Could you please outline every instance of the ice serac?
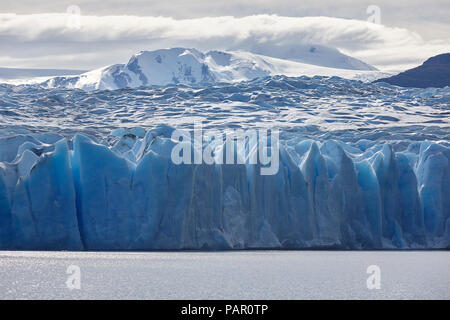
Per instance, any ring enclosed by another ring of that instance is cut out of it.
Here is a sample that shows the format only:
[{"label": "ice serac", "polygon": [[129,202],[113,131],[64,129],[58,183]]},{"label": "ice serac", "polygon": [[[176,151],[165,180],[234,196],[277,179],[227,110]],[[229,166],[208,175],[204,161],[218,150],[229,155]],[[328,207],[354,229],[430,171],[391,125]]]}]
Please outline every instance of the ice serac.
[{"label": "ice serac", "polygon": [[11,197],[11,218],[5,221],[12,220],[12,232],[11,239],[15,248],[24,249],[55,249],[78,250],[83,248],[79,232],[75,199],[76,197],[73,178],[69,160],[69,150],[67,141],[64,139],[56,143],[54,151],[41,156],[26,176],[19,176]]},{"label": "ice serac", "polygon": [[[0,249],[124,250],[185,249],[306,248],[385,249],[450,248],[450,149],[445,143],[411,142],[399,150],[389,143],[374,143],[369,146],[363,142],[348,143],[332,140],[321,141],[290,139],[280,141],[279,170],[273,175],[260,175],[260,165],[244,164],[175,164],[170,157],[176,142],[170,138],[173,127],[161,126],[152,130],[124,129],[113,131],[114,143],[106,145],[81,135],[51,143],[25,138],[8,139],[9,152],[3,151],[4,160],[0,162]],[[252,149],[257,142],[248,140],[246,150]],[[238,158],[242,150],[235,148]]]},{"label": "ice serac", "polygon": [[450,231],[450,223],[449,219],[450,215],[450,170],[450,150],[434,144],[428,144],[422,145],[417,168],[418,173],[419,193],[422,201],[423,207],[424,222],[426,231],[431,234],[437,239],[448,238]]},{"label": "ice serac", "polygon": [[117,156],[105,146],[94,144],[88,139],[79,135],[74,138],[72,164],[74,171],[75,188],[77,192],[76,202],[80,231],[86,249],[96,248],[101,249],[115,248],[122,249],[132,248],[132,235],[136,228],[136,220],[130,207],[132,201],[130,188],[133,169],[134,165],[124,158]]},{"label": "ice serac", "polygon": [[6,169],[3,163],[0,162],[0,239],[1,247],[6,248],[12,246],[12,221],[10,203],[10,198],[7,187],[5,179],[6,175],[5,170]]}]

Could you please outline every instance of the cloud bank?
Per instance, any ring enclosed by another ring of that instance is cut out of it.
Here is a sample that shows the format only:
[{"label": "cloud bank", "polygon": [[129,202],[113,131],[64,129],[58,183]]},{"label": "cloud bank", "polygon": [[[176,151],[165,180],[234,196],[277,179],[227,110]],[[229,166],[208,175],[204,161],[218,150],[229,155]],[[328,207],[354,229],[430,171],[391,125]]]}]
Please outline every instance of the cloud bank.
[{"label": "cloud bank", "polygon": [[0,66],[70,68],[89,69],[109,64],[125,62],[136,51],[178,46],[194,47],[201,50],[218,49],[224,50],[229,49],[255,50],[262,54],[279,55],[285,58],[292,58],[296,47],[306,44],[311,45],[323,45],[337,48],[344,53],[362,60],[383,70],[408,68],[419,64],[429,57],[441,53],[450,52],[450,39],[426,41],[418,34],[403,28],[393,28],[364,21],[326,17],[285,17],[274,15],[255,15],[238,18],[230,16],[189,19],[176,19],[168,17],[108,16],[91,16],[50,13],[25,15],[7,14],[0,14],[0,42],[2,46],[0,53]]}]

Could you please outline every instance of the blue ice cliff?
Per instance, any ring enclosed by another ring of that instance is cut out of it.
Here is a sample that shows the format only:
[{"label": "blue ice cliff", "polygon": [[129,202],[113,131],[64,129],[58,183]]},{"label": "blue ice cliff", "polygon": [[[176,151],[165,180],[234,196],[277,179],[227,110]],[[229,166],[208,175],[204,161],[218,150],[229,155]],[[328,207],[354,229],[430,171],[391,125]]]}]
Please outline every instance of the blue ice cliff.
[{"label": "blue ice cliff", "polygon": [[450,247],[450,149],[447,143],[421,141],[408,143],[402,150],[395,150],[391,144],[365,141],[346,143],[333,140],[288,139],[280,141],[279,170],[275,175],[261,175],[257,165],[245,164],[183,164],[175,165],[171,159],[171,151],[176,143],[171,137],[172,127],[160,126],[154,130],[124,129],[113,132],[114,143],[106,144],[79,134],[69,139],[50,134],[1,137],[0,142],[0,249],[122,250],[183,249],[303,248],[381,249],[446,248]]}]

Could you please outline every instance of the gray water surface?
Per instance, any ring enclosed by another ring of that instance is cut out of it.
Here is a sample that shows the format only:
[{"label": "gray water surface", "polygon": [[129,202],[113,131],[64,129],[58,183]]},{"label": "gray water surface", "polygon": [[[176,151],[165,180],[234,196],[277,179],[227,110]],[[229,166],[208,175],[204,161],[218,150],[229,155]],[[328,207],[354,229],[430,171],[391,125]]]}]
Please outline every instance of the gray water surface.
[{"label": "gray water surface", "polygon": [[[0,299],[279,299],[450,299],[450,253],[443,251],[424,251],[420,252],[380,251],[351,252],[347,251],[250,251],[228,252],[110,252],[42,252],[0,251]],[[367,268],[371,265],[380,266],[380,289],[368,290],[367,285]],[[80,268],[80,289],[69,289],[66,284],[68,278],[67,269],[71,264]]]}]

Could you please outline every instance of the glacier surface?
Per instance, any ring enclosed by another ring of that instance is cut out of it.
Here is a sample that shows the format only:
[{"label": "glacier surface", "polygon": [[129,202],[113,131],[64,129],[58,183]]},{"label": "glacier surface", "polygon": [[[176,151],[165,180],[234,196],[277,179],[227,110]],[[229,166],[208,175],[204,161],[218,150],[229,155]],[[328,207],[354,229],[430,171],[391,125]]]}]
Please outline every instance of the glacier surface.
[{"label": "glacier surface", "polygon": [[[405,89],[383,84],[370,84],[333,77],[268,77],[246,82],[208,86],[172,86],[86,92],[79,90],[0,85],[0,249],[125,250],[180,249],[309,248],[375,249],[413,249],[450,248],[450,124],[449,115],[450,89]],[[170,138],[174,128],[192,129],[193,120],[203,120],[207,127],[223,130],[238,128],[277,128],[281,130],[278,173],[270,176],[259,175],[259,165],[240,165],[174,164],[169,156],[176,142]]]}]

